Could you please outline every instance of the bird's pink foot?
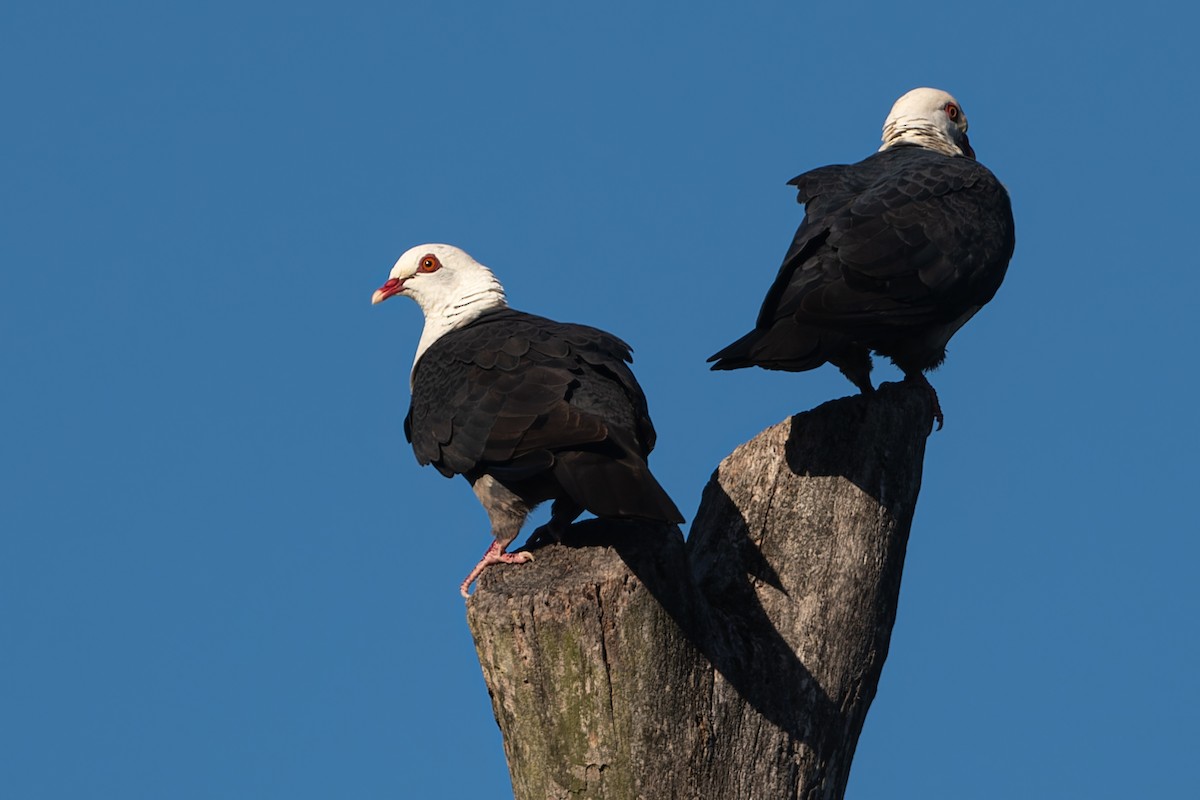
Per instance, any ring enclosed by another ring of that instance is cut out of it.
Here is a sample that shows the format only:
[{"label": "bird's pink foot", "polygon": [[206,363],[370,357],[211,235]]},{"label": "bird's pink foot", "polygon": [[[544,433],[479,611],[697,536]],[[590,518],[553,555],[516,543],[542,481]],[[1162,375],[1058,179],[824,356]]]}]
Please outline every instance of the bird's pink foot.
[{"label": "bird's pink foot", "polygon": [[504,546],[495,540],[482,558],[462,583],[460,587],[460,593],[465,599],[470,596],[469,589],[471,585],[488,566],[499,563],[518,564],[533,561],[533,555],[528,552],[508,553],[504,552]]}]

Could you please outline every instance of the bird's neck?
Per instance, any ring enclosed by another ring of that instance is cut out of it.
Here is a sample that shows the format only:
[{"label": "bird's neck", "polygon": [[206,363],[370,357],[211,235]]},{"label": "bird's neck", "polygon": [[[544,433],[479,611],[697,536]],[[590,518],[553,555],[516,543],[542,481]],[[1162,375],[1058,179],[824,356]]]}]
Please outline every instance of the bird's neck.
[{"label": "bird's neck", "polygon": [[945,132],[926,120],[901,117],[894,119],[889,119],[885,125],[882,138],[883,144],[878,150],[882,151],[901,145],[915,145],[951,156],[963,155],[962,151],[946,136]]},{"label": "bird's neck", "polygon": [[508,307],[503,287],[491,272],[484,267],[465,276],[457,284],[455,293],[439,297],[416,297],[424,312],[425,324],[413,361],[413,372],[421,358],[431,345],[446,334],[469,324],[484,313]]}]

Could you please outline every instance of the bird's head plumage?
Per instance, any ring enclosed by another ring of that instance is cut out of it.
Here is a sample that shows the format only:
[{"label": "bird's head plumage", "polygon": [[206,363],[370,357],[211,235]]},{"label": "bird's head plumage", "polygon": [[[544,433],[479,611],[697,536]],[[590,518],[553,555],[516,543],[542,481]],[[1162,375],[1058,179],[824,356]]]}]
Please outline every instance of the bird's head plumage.
[{"label": "bird's head plumage", "polygon": [[421,307],[426,317],[437,316],[453,319],[468,316],[472,318],[482,311],[507,305],[503,288],[492,272],[464,251],[451,245],[431,243],[414,247],[405,252],[395,263],[385,284],[372,295],[372,304],[377,304],[395,295],[403,295],[414,299]]},{"label": "bird's head plumage", "polygon": [[491,271],[464,251],[451,245],[431,243],[410,248],[396,261],[389,274],[389,279],[372,295],[372,305],[397,295],[409,296],[420,305],[425,317],[425,325],[414,360],[414,366],[431,344],[443,335],[468,324],[489,311],[508,307],[503,287]]},{"label": "bird's head plumage", "polygon": [[898,145],[911,144],[928,148],[952,156],[963,155],[974,159],[975,155],[967,136],[968,124],[966,116],[957,100],[945,91],[929,88],[917,88],[906,93],[895,102],[884,124],[881,151]]}]

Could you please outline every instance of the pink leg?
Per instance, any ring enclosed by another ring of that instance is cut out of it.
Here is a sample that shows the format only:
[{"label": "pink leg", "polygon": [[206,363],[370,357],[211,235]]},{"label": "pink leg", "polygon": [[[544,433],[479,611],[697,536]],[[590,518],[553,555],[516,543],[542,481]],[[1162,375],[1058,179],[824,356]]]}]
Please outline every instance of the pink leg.
[{"label": "pink leg", "polygon": [[528,562],[533,560],[533,556],[530,552],[508,553],[504,552],[504,546],[498,541],[494,541],[477,564],[462,583],[460,587],[460,593],[465,598],[469,598],[469,587],[489,565],[501,563],[516,564]]}]

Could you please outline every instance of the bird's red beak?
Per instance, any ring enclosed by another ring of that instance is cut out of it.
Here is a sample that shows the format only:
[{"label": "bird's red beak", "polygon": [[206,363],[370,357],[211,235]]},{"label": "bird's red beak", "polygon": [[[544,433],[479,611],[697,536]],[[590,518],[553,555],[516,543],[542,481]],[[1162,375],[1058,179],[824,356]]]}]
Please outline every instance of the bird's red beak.
[{"label": "bird's red beak", "polygon": [[373,305],[382,302],[390,297],[403,291],[403,283],[400,279],[394,278],[390,278],[384,285],[374,292],[371,301]]}]

